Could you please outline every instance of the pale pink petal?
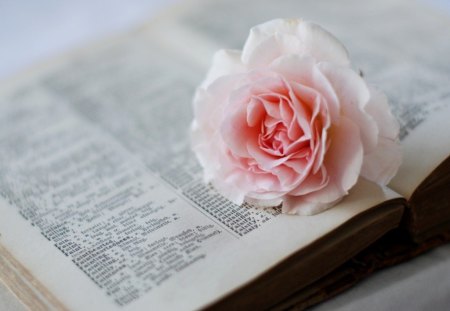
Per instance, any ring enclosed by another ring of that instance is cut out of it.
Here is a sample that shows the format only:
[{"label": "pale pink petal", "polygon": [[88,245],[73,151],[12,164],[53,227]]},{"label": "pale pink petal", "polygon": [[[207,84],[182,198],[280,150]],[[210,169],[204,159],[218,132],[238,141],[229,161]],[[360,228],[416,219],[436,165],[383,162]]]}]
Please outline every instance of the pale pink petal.
[{"label": "pale pink petal", "polygon": [[247,189],[247,196],[249,197],[256,198],[262,200],[271,200],[277,198],[279,198],[288,191],[284,190],[279,178],[276,174],[269,172],[258,174],[253,174],[249,171],[245,171],[240,175],[240,180],[234,183],[234,184],[239,186],[242,189]]},{"label": "pale pink petal", "polygon": [[252,51],[250,55],[243,55],[242,62],[249,68],[255,68],[262,67],[266,66],[281,55],[285,55],[296,54],[302,50],[301,43],[295,35],[275,33],[269,37],[259,43]]},{"label": "pale pink petal", "polygon": [[280,116],[281,118],[287,126],[291,123],[291,121],[293,118],[294,114],[292,110],[290,100],[286,98],[281,98],[279,108],[280,112]]},{"label": "pale pink petal", "polygon": [[310,126],[313,130],[313,135],[312,142],[315,146],[314,147],[314,164],[312,172],[315,174],[322,166],[325,155],[329,141],[328,138],[328,130],[331,124],[330,117],[327,107],[322,96],[318,96],[314,102],[315,105],[314,110],[312,117]]},{"label": "pale pink petal", "polygon": [[247,109],[247,122],[248,126],[252,127],[257,125],[261,123],[262,120],[265,115],[265,111],[260,99],[256,98],[258,97],[253,97],[248,104]]},{"label": "pale pink petal", "polygon": [[211,135],[207,135],[203,128],[199,126],[198,122],[194,120],[194,121],[191,125],[191,130],[190,132],[192,149],[195,153],[200,163],[203,168],[203,178],[206,183],[210,182],[215,176],[220,167],[220,161],[218,157],[212,156],[213,150],[218,148],[213,143],[218,137],[213,134]]},{"label": "pale pink petal", "polygon": [[257,193],[253,193],[255,194],[251,194],[245,198],[245,201],[250,204],[254,207],[259,208],[266,208],[279,206],[282,202],[282,198],[280,197],[284,194],[276,193],[272,194],[264,193],[259,194]]},{"label": "pale pink petal", "polygon": [[[276,34],[282,35],[282,34],[295,36],[297,25],[302,21],[298,20],[292,20],[276,19],[258,25],[250,29],[250,33],[244,45],[242,53],[242,59],[245,64],[252,60],[252,57],[255,49],[261,45],[265,41],[272,37]],[[275,49],[279,51],[284,49],[277,47]],[[298,52],[299,46],[298,49],[290,52]],[[298,39],[295,41],[299,41]]]},{"label": "pale pink petal", "polygon": [[[207,182],[214,178],[221,166],[220,154],[225,151],[222,139],[221,139],[217,125],[222,122],[224,105],[220,102],[220,92],[215,96],[205,89],[199,88],[194,99],[194,112],[196,116],[191,126],[191,141],[192,147],[204,169],[204,180]],[[233,83],[227,79],[219,79],[216,83],[222,85],[225,89]],[[210,105],[213,101],[216,105]],[[212,100],[216,98],[217,101]]]},{"label": "pale pink petal", "polygon": [[282,212],[288,214],[298,215],[305,216],[309,216],[317,214],[322,212],[332,207],[342,199],[338,199],[332,202],[327,203],[319,202],[310,202],[306,200],[301,196],[295,196],[285,195],[283,198],[282,208]]},{"label": "pale pink petal", "polygon": [[301,57],[297,55],[292,55],[279,58],[271,64],[270,68],[281,75],[287,80],[289,81],[293,91],[300,100],[303,99],[310,101],[312,96],[317,97],[317,94],[325,98],[332,122],[339,123],[340,107],[339,99],[332,85],[328,79],[317,66],[312,58],[308,57]]},{"label": "pale pink petal", "polygon": [[259,174],[257,175],[253,174],[249,174],[249,179],[251,183],[253,192],[267,193],[266,197],[273,197],[270,195],[267,194],[269,193],[275,193],[275,192],[279,195],[278,189],[279,191],[280,187],[280,181],[278,177],[274,174],[268,173],[264,173],[266,174]]},{"label": "pale pink petal", "polygon": [[286,154],[288,154],[295,153],[294,157],[303,157],[309,154],[310,152],[310,147],[309,149],[310,144],[309,140],[305,137],[302,137],[297,140],[293,142],[288,146],[286,150]]},{"label": "pale pink petal", "polygon": [[253,94],[258,94],[262,95],[267,94],[276,94],[282,96],[287,94],[286,83],[281,76],[274,72],[270,70],[266,69],[264,70],[261,69],[257,70],[251,70],[248,75],[251,77],[250,84],[252,84],[252,90]]},{"label": "pale pink petal", "polygon": [[322,131],[321,136],[317,143],[317,152],[315,155],[313,170],[314,174],[318,172],[318,171],[322,166],[327,150],[328,144],[329,143],[328,136],[327,128],[323,128]]},{"label": "pale pink petal", "polygon": [[380,91],[374,88],[369,86],[370,95],[370,99],[368,103],[365,108],[365,110],[375,121],[379,129],[379,136],[392,139],[394,140],[398,138],[399,130],[399,125],[397,121],[391,112],[388,102],[387,97]]},{"label": "pale pink petal", "polygon": [[[242,180],[241,174],[229,174],[227,179],[216,178],[211,181],[212,184],[218,192],[224,196],[229,200],[237,205],[241,205],[244,201],[245,196],[248,191],[245,187],[239,187],[238,182]],[[241,185],[243,184],[241,181]],[[215,176],[218,177],[220,176]]]},{"label": "pale pink petal", "polygon": [[211,130],[217,129],[217,125],[222,123],[223,118],[225,114],[225,109],[228,105],[230,94],[236,93],[234,90],[238,87],[243,75],[229,75],[218,78],[207,87],[208,88],[199,87],[196,91],[193,102],[195,119],[206,130],[212,129]]},{"label": "pale pink petal", "polygon": [[206,77],[201,86],[204,88],[206,88],[214,81],[218,78],[226,75],[242,73],[246,71],[246,67],[241,61],[241,51],[235,50],[219,50],[214,54],[211,66],[208,72]]},{"label": "pale pink petal", "polygon": [[318,63],[323,61],[330,62],[343,66],[349,66],[350,61],[348,56],[348,52],[341,42],[337,38],[317,24],[309,22],[302,22],[298,28],[298,35],[303,39],[301,39],[305,47],[305,54],[310,55],[315,58]]},{"label": "pale pink petal", "polygon": [[327,185],[329,181],[329,177],[324,167],[315,174],[311,174],[299,185],[294,189],[289,192],[289,195],[294,196],[302,196],[319,190],[323,188]]},{"label": "pale pink petal", "polygon": [[247,150],[249,155],[257,161],[260,166],[261,167],[265,170],[270,170],[275,167],[287,161],[292,155],[288,155],[284,157],[279,157],[271,155],[261,149],[259,145],[254,142],[253,140],[249,140],[248,142],[247,140]]},{"label": "pale pink petal", "polygon": [[[301,102],[298,96],[293,92],[295,91],[290,90],[290,93],[292,108],[295,114],[295,118],[293,118],[293,122],[295,122],[299,128],[298,132],[302,133],[305,137],[310,138],[311,136],[311,130],[310,125],[311,113],[309,105],[309,100],[313,100],[317,94],[309,94],[308,98],[303,97]],[[304,88],[306,97],[309,89],[300,85],[294,85],[293,88]]]},{"label": "pale pink petal", "polygon": [[307,127],[311,118],[311,110],[310,103],[315,101],[319,94],[314,90],[310,88],[300,84],[296,83],[292,83],[290,93],[289,93],[294,111],[296,112],[297,122],[303,122],[303,127]]},{"label": "pale pink petal", "polygon": [[293,187],[298,175],[293,169],[287,166],[281,165],[278,166],[273,168],[271,171],[274,175],[276,175],[279,180],[281,187],[286,190],[286,192]]},{"label": "pale pink petal", "polygon": [[284,192],[251,192],[245,197],[245,201],[250,204],[256,207],[261,208],[265,208],[279,206],[282,202],[282,196],[286,193]]},{"label": "pale pink petal", "polygon": [[274,118],[272,116],[268,115],[266,115],[264,121],[264,125],[265,127],[270,129],[275,128],[278,124],[282,122],[280,119]]},{"label": "pale pink petal", "polygon": [[292,118],[288,128],[288,135],[291,140],[296,140],[300,139],[303,134],[304,134],[297,121],[297,118]]},{"label": "pale pink petal", "polygon": [[[277,19],[259,25],[251,29],[249,36],[244,46],[242,57],[242,61],[247,64],[253,62],[255,58],[258,59],[257,65],[267,65],[273,57],[262,58],[264,51],[269,50],[271,56],[278,52],[278,56],[291,54],[306,55],[312,56],[317,61],[331,61],[341,65],[347,66],[349,62],[348,54],[344,46],[331,34],[319,26],[315,24],[297,19]],[[297,40],[292,39],[293,36]]]},{"label": "pale pink petal", "polygon": [[338,127],[332,129],[331,138],[331,143],[326,156],[324,163],[330,178],[329,182],[326,187],[316,192],[303,196],[307,201],[312,202],[329,203],[337,200],[347,194],[349,189],[357,182],[360,172],[363,160],[363,148],[358,127],[351,121],[347,118],[343,117]]},{"label": "pale pink petal", "polygon": [[333,86],[341,104],[341,113],[355,122],[359,127],[365,153],[367,153],[374,149],[377,143],[378,137],[378,127],[374,119],[364,110],[370,99],[370,92],[364,80],[351,69],[334,65],[329,63],[321,63],[318,66],[323,73],[328,79]]},{"label": "pale pink petal", "polygon": [[375,182],[381,185],[387,185],[394,176],[395,176],[402,161],[402,154],[401,149],[397,140],[393,140],[388,138],[380,137],[376,149],[371,154],[365,155],[361,172],[361,176],[367,179]]},{"label": "pale pink petal", "polygon": [[285,152],[288,148],[289,147],[291,142],[287,135],[287,134],[288,133],[280,131],[282,132],[278,132],[275,136],[277,140],[278,141],[280,142],[282,147],[284,151]]},{"label": "pale pink petal", "polygon": [[296,159],[292,157],[291,157],[281,164],[284,164],[282,165],[288,167],[297,173],[291,184],[291,185],[287,191],[291,191],[297,188],[301,183],[305,181],[305,180],[311,173],[311,168],[313,163],[314,162],[304,158]]},{"label": "pale pink petal", "polygon": [[257,141],[259,133],[259,129],[255,128],[249,127],[247,123],[247,110],[245,105],[241,105],[241,106],[237,108],[241,108],[233,112],[229,112],[226,116],[220,127],[220,132],[223,140],[233,154],[243,157],[248,157],[247,147],[248,141]]},{"label": "pale pink petal", "polygon": [[260,99],[264,107],[264,108],[268,115],[276,119],[281,119],[280,111],[279,106],[280,97],[274,94],[275,95],[270,94],[272,95],[260,96],[259,97]]},{"label": "pale pink petal", "polygon": [[362,168],[361,175],[366,178],[379,184],[384,185],[388,184],[390,180],[394,177],[402,161],[401,149],[398,141],[399,125],[391,113],[388,104],[386,96],[374,88],[370,88],[371,94],[371,98],[365,110],[371,115],[376,122],[379,128],[378,144],[374,150],[365,156]]},{"label": "pale pink petal", "polygon": [[287,166],[288,166],[294,169],[297,173],[302,174],[308,171],[308,161],[303,157],[299,159],[298,158],[294,158],[290,159],[283,164]]}]

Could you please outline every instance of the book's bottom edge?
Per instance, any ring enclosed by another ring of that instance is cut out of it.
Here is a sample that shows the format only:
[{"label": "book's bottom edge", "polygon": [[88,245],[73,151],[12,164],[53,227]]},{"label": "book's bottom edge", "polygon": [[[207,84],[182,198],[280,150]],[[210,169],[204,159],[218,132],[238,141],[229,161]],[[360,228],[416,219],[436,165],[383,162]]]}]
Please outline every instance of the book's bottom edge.
[{"label": "book's bottom edge", "polygon": [[225,310],[268,309],[290,299],[293,294],[307,289],[310,285],[336,270],[350,258],[352,258],[372,244],[392,229],[397,228],[400,224],[406,204],[406,200],[398,198],[387,201],[375,206],[356,216],[308,246],[299,250],[259,277],[237,289],[233,292],[204,308],[206,310]]},{"label": "book's bottom edge", "polygon": [[67,311],[68,309],[55,297],[22,265],[15,259],[5,247],[0,244],[0,280],[17,298],[24,306],[33,311],[45,311],[50,310]]},{"label": "book's bottom edge", "polygon": [[338,268],[305,288],[293,294],[287,299],[273,307],[269,310],[292,310],[301,311],[330,299],[349,289],[378,271],[410,260],[444,244],[450,243],[450,226],[447,231],[443,232],[420,243],[416,243],[409,238],[405,232],[398,228],[388,233],[379,240],[342,265]]}]

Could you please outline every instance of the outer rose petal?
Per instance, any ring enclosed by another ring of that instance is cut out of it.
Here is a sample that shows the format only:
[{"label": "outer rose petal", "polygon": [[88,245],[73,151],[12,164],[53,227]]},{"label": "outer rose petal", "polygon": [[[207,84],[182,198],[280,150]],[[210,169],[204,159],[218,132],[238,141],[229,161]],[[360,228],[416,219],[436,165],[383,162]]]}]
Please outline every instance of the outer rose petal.
[{"label": "outer rose petal", "polygon": [[378,90],[374,88],[369,86],[370,95],[370,99],[365,109],[371,116],[377,124],[379,129],[379,136],[382,137],[389,138],[393,140],[397,140],[399,132],[399,125],[397,121],[391,112],[389,106],[387,97],[383,93]]},{"label": "outer rose petal", "polygon": [[359,127],[364,148],[365,153],[366,153],[374,149],[377,143],[378,131],[379,131],[376,123],[370,115],[364,111],[364,109],[370,99],[370,92],[364,80],[352,70],[348,68],[334,65],[329,63],[322,63],[317,65],[322,72],[328,79],[332,85],[339,99],[342,108],[341,113],[356,123]]},{"label": "outer rose petal", "polygon": [[246,68],[241,61],[241,52],[237,50],[219,50],[214,54],[211,66],[206,77],[201,86],[204,88],[208,87],[213,81],[222,76],[232,74],[240,73],[245,72]]},{"label": "outer rose petal", "polygon": [[294,35],[288,34],[284,34],[276,33],[263,41],[259,43],[259,45],[254,48],[251,54],[247,60],[243,59],[243,61],[249,68],[262,67],[266,66],[276,59],[283,55],[287,55],[296,54],[303,50],[302,43],[298,37]]},{"label": "outer rose petal", "polygon": [[307,216],[314,215],[322,212],[332,207],[342,199],[340,198],[333,202],[327,203],[313,202],[309,202],[305,200],[301,197],[291,196],[285,196],[283,199],[282,212],[288,214],[294,214],[298,215]]},{"label": "outer rose petal", "polygon": [[328,185],[317,191],[301,196],[286,196],[283,203],[283,209],[287,212],[292,214],[309,215],[318,213],[330,207],[348,193],[348,190],[357,182],[363,161],[363,149],[360,138],[358,127],[350,120],[344,117],[341,121],[339,126],[333,129],[331,140],[332,141],[325,160],[325,166],[328,172],[330,179]]},{"label": "outer rose petal", "polygon": [[224,115],[224,111],[229,94],[239,81],[238,76],[225,76],[217,79],[206,88],[199,87],[196,92],[193,100],[194,106],[194,115],[196,116],[191,126],[191,140],[192,148],[196,154],[198,159],[204,170],[204,180],[208,182],[217,177],[220,170],[223,169],[223,158],[226,151],[219,132],[217,124],[221,124]]},{"label": "outer rose petal", "polygon": [[[348,53],[344,46],[332,35],[321,27],[315,24],[297,19],[275,19],[252,28],[243,49],[242,58],[243,63],[261,66],[269,64],[270,60],[266,55],[273,55],[277,57],[290,54],[307,55],[314,57],[316,61],[329,61],[344,66],[348,66],[349,62]],[[270,41],[273,45],[271,47],[264,41]],[[296,38],[297,40],[291,39]]]},{"label": "outer rose petal", "polygon": [[369,87],[371,94],[371,98],[365,110],[371,115],[378,125],[379,131],[378,143],[376,147],[372,152],[365,156],[361,173],[362,176],[381,185],[386,185],[395,175],[402,161],[401,150],[398,144],[398,139],[399,127],[398,123],[391,113],[388,104],[386,96],[379,91]]},{"label": "outer rose petal", "polygon": [[376,150],[365,156],[361,172],[361,176],[367,179],[382,185],[387,185],[394,176],[395,176],[402,161],[401,148],[399,148],[398,141],[389,139],[382,137],[380,137]]},{"label": "outer rose petal", "polygon": [[340,106],[338,97],[330,82],[324,74],[319,69],[311,57],[301,57],[297,55],[290,55],[288,56],[280,57],[270,65],[271,69],[277,72],[288,80],[308,87],[317,92],[327,100],[328,104],[328,109],[331,115],[332,123],[338,123],[339,117]]},{"label": "outer rose petal", "polygon": [[225,106],[231,92],[239,84],[240,76],[228,76],[223,76],[215,80],[206,87],[199,87],[196,91],[193,101],[195,120],[201,124],[207,125],[213,129],[216,129],[217,122],[221,122],[224,114]]}]

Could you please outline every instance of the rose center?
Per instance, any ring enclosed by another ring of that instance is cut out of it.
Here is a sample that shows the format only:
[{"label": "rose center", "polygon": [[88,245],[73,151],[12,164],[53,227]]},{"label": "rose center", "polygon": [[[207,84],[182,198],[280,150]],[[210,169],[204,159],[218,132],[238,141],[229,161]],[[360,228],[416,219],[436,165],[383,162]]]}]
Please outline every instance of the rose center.
[{"label": "rose center", "polygon": [[281,121],[280,121],[274,125],[269,127],[264,124],[266,122],[263,122],[261,132],[259,136],[259,143],[262,149],[271,154],[277,156],[284,156],[286,150],[291,143],[287,133],[287,128],[285,124]]}]

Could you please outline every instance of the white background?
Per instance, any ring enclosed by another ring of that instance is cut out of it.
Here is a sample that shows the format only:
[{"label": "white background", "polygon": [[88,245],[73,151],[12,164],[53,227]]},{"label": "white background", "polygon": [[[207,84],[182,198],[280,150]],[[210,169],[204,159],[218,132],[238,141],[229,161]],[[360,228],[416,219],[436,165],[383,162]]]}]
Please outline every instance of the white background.
[{"label": "white background", "polygon": [[[0,81],[36,63],[99,38],[132,28],[155,14],[160,10],[180,0],[121,0],[41,0],[37,1],[15,0],[0,0]],[[438,249],[402,265],[380,272],[340,296],[318,306],[315,310],[450,310],[450,245],[438,248]],[[0,282],[0,311],[21,311],[25,309]],[[428,0],[428,2],[450,13],[450,0]]]}]

